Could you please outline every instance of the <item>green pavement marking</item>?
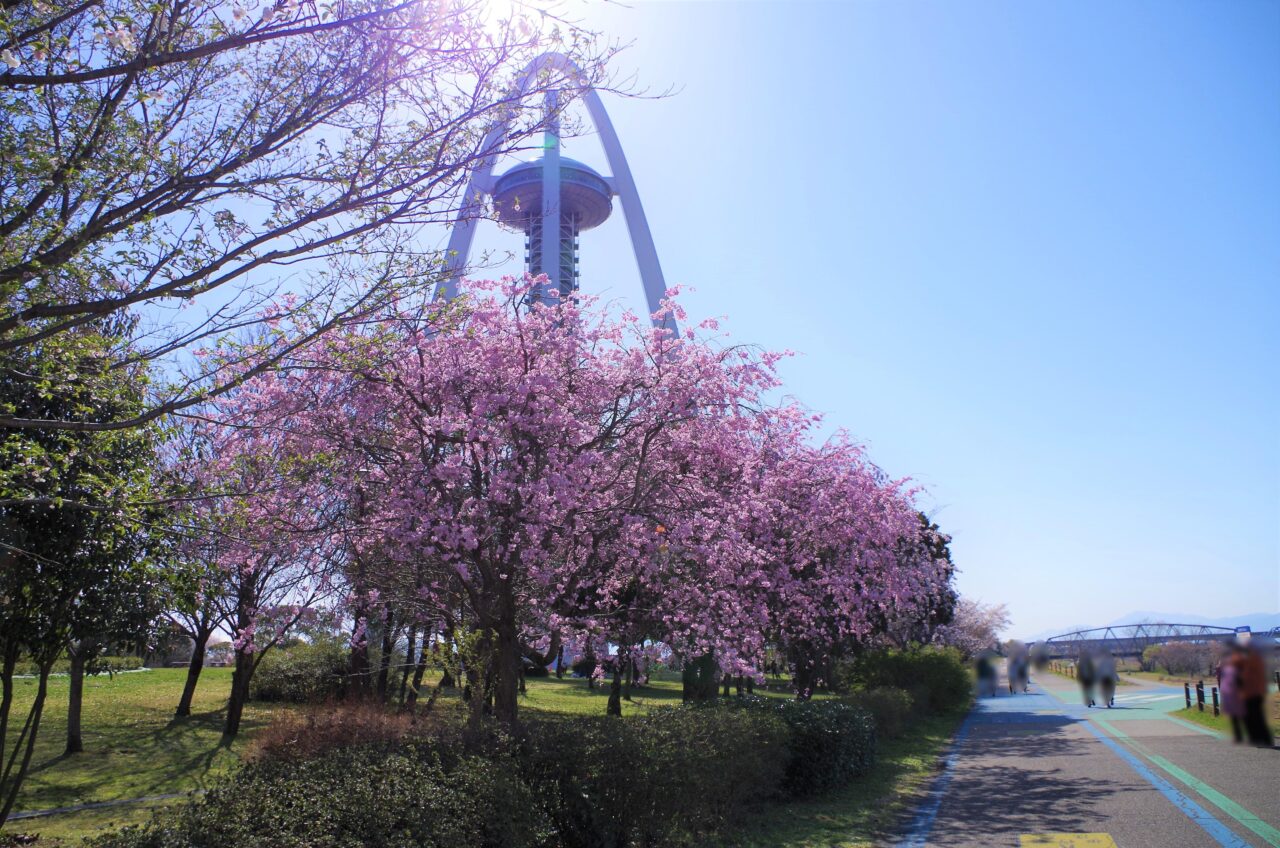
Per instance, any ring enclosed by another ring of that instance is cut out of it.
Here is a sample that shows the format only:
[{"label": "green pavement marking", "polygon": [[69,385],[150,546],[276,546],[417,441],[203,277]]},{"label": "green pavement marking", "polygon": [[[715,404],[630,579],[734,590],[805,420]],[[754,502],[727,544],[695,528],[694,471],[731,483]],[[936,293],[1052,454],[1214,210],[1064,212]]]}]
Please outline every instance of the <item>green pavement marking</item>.
[{"label": "green pavement marking", "polygon": [[1169,715],[1165,715],[1164,718],[1201,733],[1218,739],[1227,738],[1225,734],[1220,733],[1210,728]]},{"label": "green pavement marking", "polygon": [[1259,836],[1270,845],[1280,848],[1280,830],[1273,827],[1225,795],[1164,758],[1153,753],[1128,735],[1104,719],[1093,717],[1092,720],[1120,740],[1136,750],[1153,763],[1196,791],[1200,795],[1218,807],[1229,816]]}]

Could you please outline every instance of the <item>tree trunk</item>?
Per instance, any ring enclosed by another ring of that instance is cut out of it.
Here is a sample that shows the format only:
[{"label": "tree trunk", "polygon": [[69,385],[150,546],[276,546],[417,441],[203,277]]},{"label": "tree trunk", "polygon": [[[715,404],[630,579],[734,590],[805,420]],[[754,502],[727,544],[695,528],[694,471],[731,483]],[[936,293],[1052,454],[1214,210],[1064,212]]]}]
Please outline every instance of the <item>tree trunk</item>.
[{"label": "tree trunk", "polygon": [[754,676],[746,676],[746,688],[749,695],[754,693]]},{"label": "tree trunk", "polygon": [[[419,658],[413,673],[413,680],[406,699],[406,707],[411,713],[415,710],[427,664],[428,648],[426,642],[426,634],[419,653]],[[443,686],[443,679],[437,687]]]},{"label": "tree trunk", "polygon": [[235,654],[235,664],[223,735],[223,739],[228,742],[237,736],[240,728],[243,711],[249,695],[249,686],[254,666],[253,655],[238,649]]},{"label": "tree trunk", "polygon": [[716,679],[717,665],[713,653],[708,653],[691,660],[685,660],[682,678],[683,688],[682,695],[684,701],[707,701],[712,700],[716,697],[717,691]]},{"label": "tree trunk", "polygon": [[495,662],[494,713],[498,720],[507,725],[514,725],[517,720],[520,656],[514,612],[514,604],[504,603],[503,614],[498,626],[497,649],[494,658]]},{"label": "tree trunk", "polygon": [[443,651],[444,655],[442,663],[443,672],[440,684],[440,688],[454,688],[457,684],[450,670],[454,667],[454,654],[453,641],[454,631],[451,624],[444,629],[442,644],[438,646],[433,646],[433,651],[438,649]]},{"label": "tree trunk", "polygon": [[381,652],[377,682],[376,693],[380,701],[385,703],[388,696],[390,665],[394,651],[395,637],[394,617],[390,608],[388,607],[383,618],[383,631],[381,645]]},{"label": "tree trunk", "polygon": [[739,696],[744,696],[746,687],[745,676],[740,674],[736,676],[735,683],[736,694]]},{"label": "tree trunk", "polygon": [[82,712],[86,646],[81,643],[70,646],[68,651],[69,661],[69,695],[67,719],[67,728],[65,754],[83,753],[82,727],[81,718]]},{"label": "tree trunk", "polygon": [[621,716],[621,692],[622,670],[620,661],[615,667],[610,690],[607,706],[607,715],[616,716]]},{"label": "tree trunk", "polygon": [[354,620],[348,672],[349,680],[349,690],[356,701],[367,698],[370,688],[370,670],[367,639],[367,610],[362,606],[354,610]]},{"label": "tree trunk", "polygon": [[722,688],[724,697],[729,697],[731,693],[731,676],[725,673],[722,677]]},{"label": "tree trunk", "polygon": [[407,645],[403,670],[399,687],[398,700],[401,707],[405,705],[407,684],[411,673],[415,671],[414,657],[417,646],[416,642],[417,634],[417,628],[411,625],[407,633]]},{"label": "tree trunk", "polygon": [[626,662],[626,672],[621,695],[622,699],[629,702],[632,700],[631,695],[631,688],[634,680],[635,672],[635,661],[628,655]]},{"label": "tree trunk", "polygon": [[564,671],[564,649],[562,645],[557,652],[556,659],[555,674],[558,679],[562,679]]},{"label": "tree trunk", "polygon": [[193,699],[206,657],[207,642],[211,635],[211,631],[202,634],[198,633],[194,642],[192,655],[188,667],[186,680],[180,700],[175,713],[175,717],[185,717],[190,715]]},{"label": "tree trunk", "polygon": [[[51,659],[40,666],[37,693],[28,713],[27,721],[11,749],[7,749],[7,720],[12,701],[12,666],[7,662],[4,676],[5,692],[4,724],[0,726],[0,779],[0,827],[7,820],[29,769],[40,725],[47,693],[47,685],[52,663]],[[22,749],[22,760],[14,773],[15,759]],[[5,753],[11,754],[9,761],[4,762]]]},{"label": "tree trunk", "polygon": [[810,699],[816,684],[816,664],[809,653],[803,650],[797,650],[794,655],[794,671],[793,682],[797,700],[806,701]]}]

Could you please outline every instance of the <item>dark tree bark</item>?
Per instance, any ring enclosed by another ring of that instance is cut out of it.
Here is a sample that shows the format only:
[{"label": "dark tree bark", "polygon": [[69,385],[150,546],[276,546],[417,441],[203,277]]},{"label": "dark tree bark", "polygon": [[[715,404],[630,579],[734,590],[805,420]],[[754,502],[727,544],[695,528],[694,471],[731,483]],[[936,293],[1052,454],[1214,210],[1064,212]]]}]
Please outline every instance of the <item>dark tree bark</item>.
[{"label": "dark tree bark", "polygon": [[254,668],[254,656],[241,648],[235,651],[235,664],[223,735],[224,741],[229,741],[237,736],[241,725],[243,710],[249,695],[249,686]]},{"label": "dark tree bark", "polygon": [[629,702],[632,700],[631,695],[631,690],[635,675],[635,661],[628,655],[626,662],[626,672],[621,695],[622,699]]},{"label": "dark tree bark", "polygon": [[561,645],[556,654],[555,674],[558,679],[562,679],[564,671],[564,649]]},{"label": "dark tree bark", "polygon": [[454,688],[457,684],[452,674],[454,649],[453,648],[454,630],[451,623],[445,630],[443,634],[442,646],[433,647],[433,650],[442,650],[446,655],[442,664],[443,672],[440,684],[441,688]]},{"label": "dark tree bark", "polygon": [[411,673],[415,673],[415,660],[417,629],[414,625],[410,625],[407,632],[407,644],[404,664],[398,691],[398,701],[401,707],[405,705],[407,684]]},{"label": "dark tree bark", "polygon": [[621,663],[616,663],[614,671],[607,706],[607,715],[616,716],[621,716],[621,692],[622,670]]},{"label": "dark tree bark", "polygon": [[717,695],[717,664],[713,654],[709,653],[685,662],[682,677],[682,700],[687,701],[712,701]]},{"label": "dark tree bark", "polygon": [[817,663],[809,652],[803,649],[793,650],[793,682],[797,699],[806,701],[810,699],[816,686],[817,680]]},{"label": "dark tree bark", "polygon": [[376,693],[379,700],[385,703],[388,696],[389,678],[391,661],[394,652],[395,636],[395,623],[392,610],[388,606],[383,617],[383,630],[381,644],[381,652],[376,689]]},{"label": "dark tree bark", "polygon": [[517,719],[518,701],[518,670],[521,663],[517,629],[515,601],[510,587],[503,585],[500,597],[501,607],[497,630],[497,642],[494,654],[494,713],[497,719],[506,725],[514,725]]},{"label": "dark tree bark", "polygon": [[69,663],[69,695],[67,719],[67,729],[65,754],[83,753],[82,722],[83,691],[87,646],[74,643],[68,649]]},{"label": "dark tree bark", "polygon": [[195,639],[183,691],[175,712],[175,717],[185,717],[190,715],[193,699],[206,657],[207,643],[212,634],[212,629],[197,635]]},{"label": "dark tree bark", "polygon": [[[6,750],[8,742],[8,721],[13,699],[12,686],[13,664],[10,657],[6,657],[3,678],[3,702],[0,706],[0,767],[0,815],[0,826],[4,823],[12,809],[31,762],[47,695],[47,684],[53,661],[48,659],[40,664],[36,696],[28,712],[28,717],[11,750]],[[21,762],[16,761],[21,751]]]},{"label": "dark tree bark", "polygon": [[369,695],[371,674],[367,642],[367,631],[361,632],[362,623],[367,623],[367,609],[361,605],[354,612],[353,636],[350,651],[348,674],[349,678],[348,690],[355,700],[365,700]]},{"label": "dark tree bark", "polygon": [[[427,634],[424,632],[417,662],[413,672],[412,684],[409,688],[405,701],[405,708],[412,714],[415,710],[427,664],[428,656]],[[443,686],[443,678],[436,688]]]}]

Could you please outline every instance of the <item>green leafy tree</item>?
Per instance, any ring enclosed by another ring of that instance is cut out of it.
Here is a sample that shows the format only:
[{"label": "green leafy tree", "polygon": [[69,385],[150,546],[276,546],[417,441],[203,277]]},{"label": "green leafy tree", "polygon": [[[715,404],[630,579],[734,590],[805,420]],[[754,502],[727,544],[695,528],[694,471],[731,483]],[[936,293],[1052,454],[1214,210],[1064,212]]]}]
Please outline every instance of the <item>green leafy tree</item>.
[{"label": "green leafy tree", "polygon": [[[442,257],[415,234],[422,227],[485,211],[463,192],[467,177],[481,160],[519,150],[543,128],[542,93],[601,82],[604,56],[589,35],[541,11],[499,14],[487,0],[8,0],[0,4],[0,353],[33,352],[52,340],[114,316],[145,314],[149,323],[120,354],[120,363],[162,360],[169,366],[143,403],[110,417],[85,415],[76,405],[0,415],[0,427],[95,429],[135,426],[229,389],[317,335],[410,291],[429,291]],[[255,322],[275,322],[270,304],[286,289],[296,297],[286,308],[305,319],[242,352],[254,365],[180,356]],[[559,50],[585,70],[577,80],[549,68],[518,92],[515,75],[546,50]],[[504,117],[511,117],[511,133],[489,132]]]},{"label": "green leafy tree", "polygon": [[[52,430],[0,430],[0,710],[0,824],[7,817],[29,768],[45,705],[48,678],[54,662],[70,646],[81,675],[100,649],[146,630],[159,575],[147,558],[149,509],[157,432],[149,427],[96,433]],[[82,330],[0,358],[0,412],[28,416],[78,416],[108,420],[137,412],[145,386],[145,374],[139,370],[104,368],[105,355],[120,343],[123,327],[113,321],[99,331]],[[13,722],[14,674],[19,658],[29,658],[37,668],[37,692],[24,720]],[[73,689],[69,750],[78,750],[78,700]]]}]

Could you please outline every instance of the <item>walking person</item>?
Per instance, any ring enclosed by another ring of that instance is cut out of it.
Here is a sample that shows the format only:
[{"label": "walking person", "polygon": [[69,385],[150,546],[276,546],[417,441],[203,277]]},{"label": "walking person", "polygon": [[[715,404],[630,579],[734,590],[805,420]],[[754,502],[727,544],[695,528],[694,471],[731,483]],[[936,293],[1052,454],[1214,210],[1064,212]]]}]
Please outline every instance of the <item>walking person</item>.
[{"label": "walking person", "polygon": [[1007,668],[1008,683],[1010,694],[1015,694],[1019,692],[1026,693],[1028,685],[1029,673],[1029,661],[1027,649],[1020,643],[1014,643],[1009,653]]},{"label": "walking person", "polygon": [[1272,748],[1274,740],[1264,712],[1268,686],[1266,664],[1260,651],[1248,644],[1243,646],[1243,657],[1240,664],[1240,692],[1243,702],[1243,722],[1250,744],[1259,747]]},{"label": "walking person", "polygon": [[1087,653],[1082,653],[1077,661],[1076,670],[1077,679],[1081,687],[1084,701],[1087,707],[1095,707],[1094,694],[1094,689],[1096,681],[1096,669],[1093,657]]},{"label": "walking person", "polygon": [[976,662],[979,696],[995,696],[997,674],[995,666],[988,652],[983,651],[977,658]]},{"label": "walking person", "polygon": [[1095,665],[1100,693],[1107,708],[1112,708],[1114,704],[1114,697],[1118,680],[1118,676],[1113,658],[1108,651],[1098,654]]},{"label": "walking person", "polygon": [[1244,724],[1245,712],[1241,689],[1241,679],[1244,653],[1239,644],[1232,642],[1230,654],[1218,666],[1218,677],[1221,711],[1229,718],[1235,742],[1240,743],[1244,741]]}]

